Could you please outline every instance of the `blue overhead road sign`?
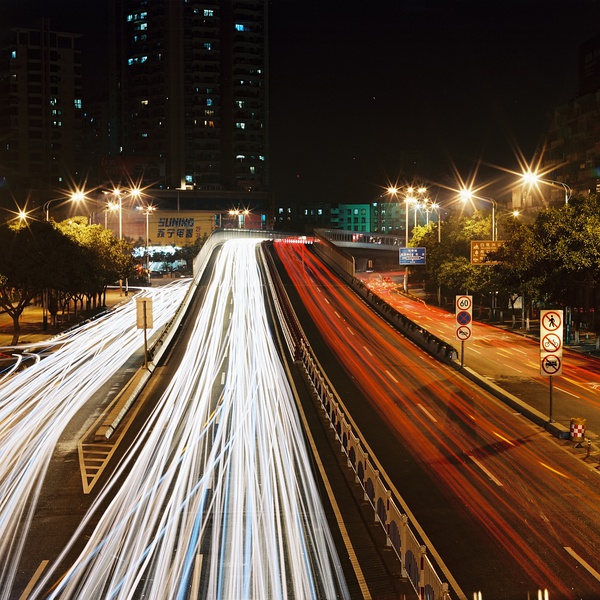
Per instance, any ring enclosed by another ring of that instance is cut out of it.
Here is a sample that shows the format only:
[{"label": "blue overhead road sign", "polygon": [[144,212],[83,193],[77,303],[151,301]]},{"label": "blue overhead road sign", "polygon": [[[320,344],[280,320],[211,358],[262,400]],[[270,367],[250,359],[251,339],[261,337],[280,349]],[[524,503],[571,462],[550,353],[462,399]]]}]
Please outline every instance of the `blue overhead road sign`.
[{"label": "blue overhead road sign", "polygon": [[422,265],[426,264],[426,247],[404,247],[399,249],[400,252],[399,257],[400,261],[400,265]]}]

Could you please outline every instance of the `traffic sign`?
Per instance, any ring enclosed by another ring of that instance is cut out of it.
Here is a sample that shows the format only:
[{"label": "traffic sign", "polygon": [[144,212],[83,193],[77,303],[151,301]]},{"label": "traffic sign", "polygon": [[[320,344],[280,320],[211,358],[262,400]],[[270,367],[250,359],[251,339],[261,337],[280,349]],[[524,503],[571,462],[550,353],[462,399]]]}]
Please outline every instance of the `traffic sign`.
[{"label": "traffic sign", "polygon": [[562,328],[562,310],[542,310],[541,313],[541,326],[544,330],[549,331],[556,331]]},{"label": "traffic sign", "polygon": [[540,313],[540,350],[542,354],[548,352],[562,357],[563,335],[563,310],[551,309],[553,310],[542,310]]},{"label": "traffic sign", "polygon": [[458,324],[463,325],[468,325],[470,324],[472,319],[470,313],[466,311],[460,311],[456,316],[456,320]]},{"label": "traffic sign", "polygon": [[426,264],[426,247],[401,247],[399,250],[399,265],[422,265]]},{"label": "traffic sign", "polygon": [[464,341],[468,340],[471,336],[472,335],[472,331],[470,327],[464,326],[459,326],[456,330],[456,338],[460,340]]},{"label": "traffic sign", "polygon": [[555,333],[548,333],[542,338],[541,343],[541,350],[548,352],[556,352],[560,350],[562,346],[562,341],[559,335]]},{"label": "traffic sign", "polygon": [[542,353],[540,374],[547,377],[558,376],[562,375],[562,356],[557,354],[551,353]]},{"label": "traffic sign", "polygon": [[472,332],[472,296],[465,295],[456,296],[455,309],[455,323],[456,321],[455,338],[463,342],[471,338]]},{"label": "traffic sign", "polygon": [[466,311],[470,312],[472,309],[472,296],[462,295],[464,296],[456,296],[456,306],[457,310]]}]

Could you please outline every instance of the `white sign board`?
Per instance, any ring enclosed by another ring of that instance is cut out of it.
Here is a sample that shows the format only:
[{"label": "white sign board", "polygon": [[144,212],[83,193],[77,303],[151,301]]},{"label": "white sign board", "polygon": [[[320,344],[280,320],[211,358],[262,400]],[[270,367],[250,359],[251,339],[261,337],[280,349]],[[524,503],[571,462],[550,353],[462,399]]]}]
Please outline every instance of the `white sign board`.
[{"label": "white sign board", "polygon": [[136,298],[136,323],[137,329],[153,329],[153,320],[152,299],[147,297],[143,297],[141,298]]},{"label": "white sign board", "polygon": [[465,341],[471,338],[472,334],[472,296],[464,295],[456,296],[455,329],[455,336],[457,340]]},{"label": "white sign board", "polygon": [[540,374],[547,377],[562,375],[563,333],[563,311],[554,309],[540,311]]}]

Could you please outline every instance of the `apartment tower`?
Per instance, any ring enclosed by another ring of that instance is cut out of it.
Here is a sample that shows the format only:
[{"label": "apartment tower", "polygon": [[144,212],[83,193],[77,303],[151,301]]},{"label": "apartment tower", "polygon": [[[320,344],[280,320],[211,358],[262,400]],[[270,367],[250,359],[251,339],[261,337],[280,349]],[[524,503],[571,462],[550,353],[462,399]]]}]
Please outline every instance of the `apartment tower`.
[{"label": "apartment tower", "polygon": [[112,0],[110,14],[109,62],[111,71],[109,81],[110,155],[128,160],[140,172],[130,174],[131,178],[160,187],[219,191],[268,192],[268,137],[267,0]]}]

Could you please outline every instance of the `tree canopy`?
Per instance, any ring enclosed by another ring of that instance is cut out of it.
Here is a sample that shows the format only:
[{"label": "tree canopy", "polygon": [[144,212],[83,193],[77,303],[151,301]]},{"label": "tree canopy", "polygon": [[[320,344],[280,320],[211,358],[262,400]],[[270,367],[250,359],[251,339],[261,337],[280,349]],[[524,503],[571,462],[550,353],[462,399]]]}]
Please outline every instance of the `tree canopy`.
[{"label": "tree canopy", "polygon": [[18,343],[20,332],[19,319],[23,311],[35,298],[62,297],[70,298],[99,296],[109,284],[120,278],[129,277],[135,268],[130,249],[126,243],[116,240],[111,233],[99,226],[88,226],[85,219],[73,219],[59,224],[52,222],[34,221],[21,226],[0,225],[0,307],[12,317],[14,329],[12,344]]}]

